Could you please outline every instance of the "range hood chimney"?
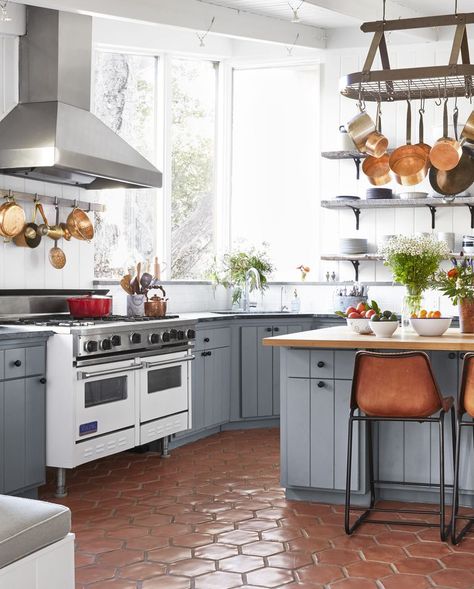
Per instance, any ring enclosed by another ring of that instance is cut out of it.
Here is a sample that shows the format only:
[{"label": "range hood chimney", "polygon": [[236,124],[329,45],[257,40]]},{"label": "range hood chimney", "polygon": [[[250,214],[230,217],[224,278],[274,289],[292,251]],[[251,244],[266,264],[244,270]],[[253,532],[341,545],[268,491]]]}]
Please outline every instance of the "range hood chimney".
[{"label": "range hood chimney", "polygon": [[93,190],[124,187],[133,189],[138,188],[162,187],[162,174],[146,159],[90,112],[92,37],[92,17],[29,6],[27,10],[27,34],[20,39],[20,70],[19,103],[0,123],[0,173],[44,181],[77,186]]}]

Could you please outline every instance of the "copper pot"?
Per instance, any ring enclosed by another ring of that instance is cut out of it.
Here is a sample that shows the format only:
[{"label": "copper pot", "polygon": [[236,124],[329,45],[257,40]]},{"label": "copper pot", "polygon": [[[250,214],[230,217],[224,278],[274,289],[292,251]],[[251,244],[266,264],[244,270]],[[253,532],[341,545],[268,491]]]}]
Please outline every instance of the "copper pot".
[{"label": "copper pot", "polygon": [[41,203],[36,202],[34,206],[32,222],[25,224],[21,233],[16,236],[13,240],[16,246],[34,248],[38,247],[41,242],[42,236],[39,230],[39,227],[36,223],[37,212],[39,211],[46,226],[48,222]]},{"label": "copper pot", "polygon": [[25,213],[22,207],[16,203],[12,196],[8,201],[3,203],[0,207],[0,235],[7,238],[13,238],[22,232],[25,224]]},{"label": "copper pot", "polygon": [[370,116],[360,107],[360,112],[347,123],[347,132],[357,148],[361,152],[365,152],[366,148],[366,142],[369,136],[376,131],[376,127]]},{"label": "copper pot", "polygon": [[75,206],[67,218],[66,224],[70,234],[73,237],[79,240],[90,241],[94,238],[94,230],[93,225],[87,214],[81,209]]},{"label": "copper pot", "polygon": [[444,101],[443,118],[443,137],[437,140],[435,144],[432,148],[429,155],[431,164],[441,171],[448,171],[453,169],[458,165],[463,153],[461,144],[456,139],[448,137],[448,120],[447,105],[448,101],[447,97]]},{"label": "copper pot", "polygon": [[461,138],[470,142],[474,142],[474,110],[473,110],[470,115],[463,129],[461,134]]},{"label": "copper pot", "polygon": [[362,169],[371,184],[375,186],[381,186],[389,183],[391,179],[389,160],[388,153],[379,158],[368,156],[363,162]]}]

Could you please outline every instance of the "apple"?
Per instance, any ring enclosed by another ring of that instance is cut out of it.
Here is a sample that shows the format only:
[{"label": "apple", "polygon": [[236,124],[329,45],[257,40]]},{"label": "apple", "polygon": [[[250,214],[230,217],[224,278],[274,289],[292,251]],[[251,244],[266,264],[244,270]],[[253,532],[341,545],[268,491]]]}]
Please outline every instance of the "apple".
[{"label": "apple", "polygon": [[360,316],[363,318],[367,317],[366,316],[366,311],[364,310],[360,312]]},{"label": "apple", "polygon": [[361,319],[362,317],[357,311],[356,312],[352,312],[347,316],[351,319]]},{"label": "apple", "polygon": [[367,306],[364,302],[360,302],[357,306],[356,310],[357,310],[358,313],[360,313],[367,310]]},{"label": "apple", "polygon": [[376,314],[375,310],[374,309],[370,309],[366,312],[365,317],[369,319],[374,315]]},{"label": "apple", "polygon": [[346,315],[348,316],[352,313],[357,312],[357,309],[355,307],[351,306],[346,309]]}]

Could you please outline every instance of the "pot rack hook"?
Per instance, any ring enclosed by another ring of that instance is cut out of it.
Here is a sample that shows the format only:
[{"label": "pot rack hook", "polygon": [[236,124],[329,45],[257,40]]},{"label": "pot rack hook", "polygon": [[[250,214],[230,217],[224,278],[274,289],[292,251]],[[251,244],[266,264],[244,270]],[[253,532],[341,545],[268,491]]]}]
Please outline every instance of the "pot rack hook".
[{"label": "pot rack hook", "polygon": [[386,21],[386,0],[383,0],[383,11],[382,20],[384,24]]},{"label": "pot rack hook", "polygon": [[364,98],[364,90],[361,83],[359,83],[358,96],[358,105],[359,109],[361,112],[365,111],[366,107],[365,101]]},{"label": "pot rack hook", "polygon": [[40,201],[39,196],[38,192],[37,194],[36,192],[34,195],[33,203],[36,204]]},{"label": "pot rack hook", "polygon": [[441,106],[442,102],[441,97],[441,93],[440,84],[438,84],[438,97],[435,101],[436,106]]},{"label": "pot rack hook", "polygon": [[457,17],[458,11],[458,0],[455,0],[454,5],[455,6],[454,11],[454,13]]},{"label": "pot rack hook", "polygon": [[72,209],[73,208],[77,208],[78,203],[78,199],[76,197],[73,201]]}]

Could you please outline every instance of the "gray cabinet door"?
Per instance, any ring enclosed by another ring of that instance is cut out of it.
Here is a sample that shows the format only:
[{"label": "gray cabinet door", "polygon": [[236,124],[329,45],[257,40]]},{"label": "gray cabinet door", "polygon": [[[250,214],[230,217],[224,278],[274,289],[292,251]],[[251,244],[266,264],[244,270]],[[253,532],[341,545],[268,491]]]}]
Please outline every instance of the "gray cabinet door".
[{"label": "gray cabinet door", "polygon": [[[280,415],[280,350],[277,346],[272,349],[273,377],[273,381],[272,385],[273,389],[273,409],[272,413],[275,417]],[[303,331],[302,325],[297,324],[285,325],[277,325],[273,325],[273,336],[297,333]]]},{"label": "gray cabinet door", "polygon": [[311,432],[310,436],[311,456],[311,486],[317,488],[325,488],[330,489],[334,488],[334,380],[313,380],[311,382],[311,403],[310,414]]},{"label": "gray cabinet door", "polygon": [[[345,490],[346,482],[347,449],[348,433],[348,423],[350,411],[350,404],[352,381],[348,380],[335,380],[334,384],[335,388],[334,401],[334,422],[335,426],[334,437],[334,489]],[[359,422],[354,422],[353,430],[352,463],[351,490],[357,490],[360,488],[359,479]]]},{"label": "gray cabinet door", "polygon": [[264,347],[261,343],[262,338],[272,336],[272,325],[266,326],[250,326],[241,328],[241,380],[242,402],[242,417],[272,416],[273,412],[273,353],[271,347]]},{"label": "gray cabinet door", "polygon": [[26,413],[25,417],[26,437],[25,472],[25,487],[42,484],[45,478],[45,448],[46,444],[45,435],[46,403],[46,387],[39,377],[26,378],[25,399],[26,397]]},{"label": "gray cabinet door", "polygon": [[230,417],[230,347],[210,350],[205,358],[204,400],[204,423],[205,427],[215,426],[229,421]]},{"label": "gray cabinet door", "polygon": [[287,463],[287,486],[309,487],[311,482],[310,463],[312,421],[310,417],[310,401],[311,383],[310,379],[289,378],[287,383],[286,402],[286,430],[285,434],[286,444],[286,454],[285,459]]},{"label": "gray cabinet door", "polygon": [[[191,431],[198,431],[204,428],[205,420],[204,398],[205,394],[205,364],[206,358],[203,356],[204,352],[198,352],[192,364],[192,424]],[[183,433],[183,435],[190,434],[189,430]]]}]

